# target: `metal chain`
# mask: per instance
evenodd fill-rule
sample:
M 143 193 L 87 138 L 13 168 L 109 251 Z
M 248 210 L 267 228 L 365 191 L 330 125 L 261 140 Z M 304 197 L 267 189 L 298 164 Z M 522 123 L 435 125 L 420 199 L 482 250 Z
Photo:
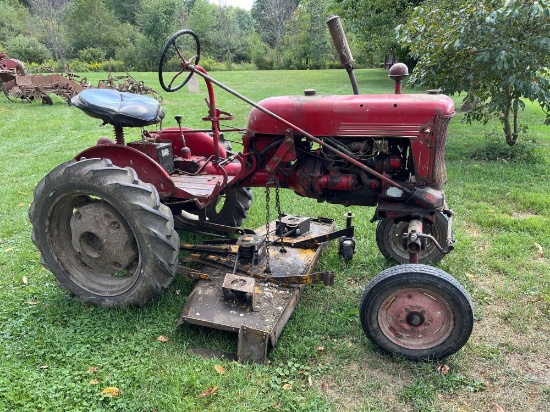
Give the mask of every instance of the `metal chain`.
M 278 180 L 275 181 L 276 193 L 276 206 L 278 215 L 278 219 L 280 222 L 282 219 L 283 215 L 281 210 L 280 193 L 279 189 L 280 189 Z M 282 222 L 281 222 L 280 227 L 280 239 L 281 245 L 280 252 L 283 253 L 287 253 L 286 249 L 284 245 L 284 240 Z
M 270 181 L 268 180 L 266 184 L 265 190 L 266 200 L 266 222 L 265 226 L 266 230 L 265 238 L 266 258 L 266 264 L 265 273 L 271 273 L 270 262 L 270 257 L 269 248 L 270 238 L 269 234 L 270 230 L 269 225 L 270 227 L 270 205 L 269 207 L 270 201 Z
M 278 219 L 281 220 L 283 215 L 282 216 L 280 201 L 280 196 L 279 189 L 280 189 L 278 180 L 275 181 L 276 195 L 276 206 L 278 215 Z

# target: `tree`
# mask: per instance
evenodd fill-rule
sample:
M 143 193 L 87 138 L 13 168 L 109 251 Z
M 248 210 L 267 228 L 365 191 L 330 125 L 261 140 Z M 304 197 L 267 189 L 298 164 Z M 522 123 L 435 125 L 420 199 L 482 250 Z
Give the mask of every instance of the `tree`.
M 359 49 L 357 55 L 357 59 L 374 67 L 384 61 L 384 57 L 390 49 L 398 51 L 398 45 L 395 38 L 395 27 L 405 22 L 413 7 L 418 6 L 424 0 L 335 0 L 334 12 L 341 16 L 352 39 L 357 38 Z
M 35 22 L 34 26 L 37 38 L 43 42 L 51 51 L 55 60 L 60 61 L 64 67 L 65 52 L 68 42 L 66 35 L 65 29 L 62 23 L 62 19 L 65 7 L 70 0 L 29 0 L 30 8 Z
M 16 1 L 12 0 L 0 0 L 0 52 L 2 52 L 2 46 L 5 46 L 6 41 L 13 37 L 26 34 L 27 26 L 30 17 L 29 12 Z M 12 57 L 16 58 L 19 56 L 14 56 Z
M 297 7 L 297 0 L 255 0 L 252 7 L 252 15 L 256 22 L 256 30 L 261 36 L 263 41 L 273 49 L 276 53 L 276 61 L 280 64 L 282 53 L 282 48 L 284 44 L 284 38 L 287 31 L 287 25 Z
M 139 51 L 146 65 L 146 70 L 156 70 L 160 59 L 160 55 L 166 42 L 174 32 L 178 29 L 176 17 L 179 3 L 177 0 L 142 0 L 140 9 L 137 18 L 137 24 L 144 37 L 138 44 Z
M 196 0 L 189 15 L 190 29 L 196 32 L 199 38 L 201 46 L 201 54 L 206 57 L 215 53 L 217 46 L 213 29 L 216 24 L 216 18 L 218 6 L 210 3 L 206 0 Z
M 288 63 L 292 67 L 312 69 L 320 69 L 327 66 L 328 59 L 333 53 L 333 47 L 330 42 L 330 38 L 326 21 L 329 16 L 328 7 L 328 0 L 304 0 L 301 1 L 288 24 L 288 30 L 285 39 L 285 45 L 286 53 L 290 58 Z
M 6 50 L 9 56 L 11 56 L 28 63 L 42 63 L 47 59 L 51 57 L 49 50 L 34 37 L 19 35 L 18 36 L 11 38 L 6 41 Z
M 101 49 L 104 51 L 107 58 L 113 57 L 117 48 L 126 40 L 120 37 L 121 29 L 121 24 L 113 13 L 106 5 L 103 0 L 73 0 L 68 6 L 64 16 L 64 21 L 67 32 L 70 34 L 70 43 L 73 49 L 72 54 L 76 56 L 80 50 L 92 47 Z
M 546 114 L 546 124 L 550 124 L 550 82 L 548 78 L 548 67 L 550 51 L 550 0 L 536 0 L 529 2 L 518 0 L 463 0 L 459 2 L 448 0 L 427 0 L 422 7 L 416 8 L 407 24 L 398 29 L 398 37 L 409 46 L 412 52 L 419 60 L 411 78 L 413 84 L 431 87 L 443 87 L 445 92 L 452 95 L 463 92 L 468 93 L 466 98 L 478 101 L 466 115 L 466 121 L 480 120 L 486 122 L 494 115 L 499 116 L 507 143 L 511 145 L 516 144 L 520 131 L 518 113 L 524 106 L 523 98 L 538 102 Z

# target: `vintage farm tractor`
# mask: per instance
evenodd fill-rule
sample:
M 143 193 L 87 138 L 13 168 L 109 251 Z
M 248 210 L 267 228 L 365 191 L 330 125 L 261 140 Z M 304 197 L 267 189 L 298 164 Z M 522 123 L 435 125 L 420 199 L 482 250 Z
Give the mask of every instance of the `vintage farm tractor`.
M 334 281 L 334 273 L 312 271 L 327 240 L 339 240 L 339 254 L 350 260 L 355 252 L 353 214 L 347 213 L 346 227 L 336 230 L 332 219 L 282 215 L 278 190 L 291 189 L 299 196 L 345 205 L 375 206 L 373 221 L 377 221 L 376 242 L 383 255 L 401 264 L 379 273 L 367 286 L 360 301 L 360 321 L 368 338 L 382 350 L 413 359 L 438 359 L 454 353 L 467 342 L 473 327 L 473 307 L 463 287 L 450 274 L 424 263 L 438 261 L 452 249 L 451 214 L 442 189 L 446 179 L 444 152 L 448 124 L 455 111 L 451 98 L 441 94 L 401 94 L 401 82 L 408 72 L 403 64 L 394 65 L 389 74 L 396 81 L 394 94 L 366 95 L 358 94 L 350 52 L 338 17 L 328 21 L 339 56 L 352 81 L 353 95 L 320 96 L 310 89 L 302 96 L 271 97 L 256 104 L 209 76 L 200 65 L 200 42 L 194 31 L 182 30 L 169 39 L 163 51 L 159 68 L 159 81 L 165 91 L 176 92 L 195 75 L 204 79 L 208 92 L 208 130 L 194 130 L 181 125 L 181 116 L 175 116 L 178 126 L 143 132 L 141 141 L 125 142 L 125 127 L 143 127 L 158 123 L 165 115 L 159 103 L 151 98 L 108 90 L 86 90 L 72 99 L 73 105 L 115 127 L 115 139 L 101 138 L 97 143 L 51 171 L 36 187 L 29 215 L 33 226 L 32 235 L 45 267 L 55 274 L 58 284 L 85 301 L 105 308 L 147 304 L 162 294 L 178 272 L 198 281 L 187 301 L 180 321 L 239 333 L 238 359 L 266 360 L 268 346 L 276 343 L 306 284 L 321 280 L 328 286 Z M 214 84 L 253 106 L 246 129 L 221 129 L 219 123 L 233 118 L 215 106 Z M 266 225 L 254 230 L 240 228 L 252 203 L 251 187 L 265 187 L 267 208 Z M 180 243 L 179 230 L 214 234 L 219 236 L 200 245 Z M 243 152 L 232 152 L 222 137 L 225 131 L 241 131 Z M 179 265 L 179 250 L 189 251 L 185 261 L 200 265 L 193 269 Z M 269 221 L 270 201 L 276 197 L 277 219 Z

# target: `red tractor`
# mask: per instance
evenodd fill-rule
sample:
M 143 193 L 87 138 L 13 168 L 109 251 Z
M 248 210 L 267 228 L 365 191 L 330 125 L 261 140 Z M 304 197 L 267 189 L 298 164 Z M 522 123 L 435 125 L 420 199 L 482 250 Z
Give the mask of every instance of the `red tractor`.
M 104 307 L 148 304 L 163 293 L 177 272 L 190 274 L 177 264 L 180 247 L 204 253 L 225 253 L 231 256 L 227 270 L 234 276 L 223 283 L 223 297 L 233 293 L 250 304 L 247 314 L 256 310 L 249 290 L 237 288 L 250 276 L 262 282 L 299 285 L 322 279 L 330 285 L 331 279 L 307 270 L 300 276 L 285 274 L 279 278 L 272 270 L 274 245 L 303 248 L 318 246 L 331 239 L 338 239 L 340 255 L 351 260 L 355 249 L 350 213 L 346 229 L 313 234 L 313 228 L 327 222 L 281 214 L 277 195 L 278 220 L 270 227 L 269 218 L 262 233 L 240 228 L 252 204 L 251 186 L 271 190 L 290 189 L 300 196 L 343 205 L 375 206 L 373 221 L 377 221 L 376 242 L 383 255 L 401 264 L 383 271 L 368 284 L 360 302 L 360 318 L 365 333 L 380 349 L 414 359 L 442 358 L 459 350 L 467 342 L 473 327 L 473 307 L 463 287 L 449 274 L 424 263 L 438 261 L 452 249 L 451 213 L 442 190 L 446 180 L 444 157 L 447 127 L 454 113 L 453 101 L 443 94 L 401 94 L 401 82 L 408 73 L 405 65 L 394 65 L 389 74 L 395 81 L 395 94 L 359 95 L 351 65 L 352 57 L 337 17 L 328 21 L 340 58 L 351 78 L 354 95 L 322 96 L 309 89 L 303 96 L 271 97 L 256 104 L 210 77 L 200 65 L 200 42 L 194 31 L 182 30 L 169 39 L 163 51 L 159 69 L 159 81 L 164 90 L 174 93 L 196 75 L 204 78 L 208 91 L 208 130 L 195 130 L 181 126 L 181 117 L 175 117 L 179 126 L 143 132 L 141 141 L 125 142 L 124 127 L 145 127 L 160 122 L 165 113 L 156 100 L 111 90 L 85 90 L 71 100 L 73 105 L 115 127 L 114 139 L 104 138 L 52 171 L 37 185 L 29 214 L 33 227 L 32 238 L 42 255 L 43 265 L 55 275 L 59 284 L 85 301 Z M 233 117 L 215 106 L 214 84 L 253 105 L 246 129 L 241 130 L 243 152 L 232 152 L 223 140 L 223 131 L 219 123 Z M 228 246 L 214 243 L 202 246 L 181 244 L 177 230 L 205 232 L 241 236 Z M 224 326 L 228 330 L 243 332 L 242 327 Z M 281 330 L 269 336 L 273 345 Z M 190 270 L 201 279 L 209 276 Z M 260 333 L 258 342 L 270 340 Z M 281 259 L 291 259 L 282 252 Z

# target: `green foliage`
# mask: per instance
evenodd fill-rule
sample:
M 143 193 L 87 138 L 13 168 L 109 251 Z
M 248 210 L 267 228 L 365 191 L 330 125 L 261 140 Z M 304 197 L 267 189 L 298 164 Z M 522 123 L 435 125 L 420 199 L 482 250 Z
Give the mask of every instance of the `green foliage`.
M 386 55 L 390 49 L 399 50 L 394 33 L 395 27 L 405 21 L 414 6 L 420 4 L 423 0 L 335 0 L 333 10 L 337 14 L 341 16 L 345 23 L 345 27 L 349 29 L 349 33 L 353 33 L 356 43 L 352 49 L 357 52 L 357 61 L 372 67 L 379 67 L 384 61 Z
M 103 0 L 73 0 L 68 6 L 63 18 L 70 40 L 70 44 L 76 56 L 79 50 L 81 50 L 92 47 L 100 49 L 104 51 L 106 58 L 114 57 L 116 49 L 126 42 L 124 37 L 125 31 L 124 26 L 110 10 L 106 5 Z
M 514 0 L 494 0 L 486 1 L 470 0 L 458 2 L 446 0 L 429 0 L 415 10 L 406 25 L 398 27 L 398 38 L 409 47 L 413 56 L 420 59 L 410 80 L 415 84 L 425 87 L 443 87 L 446 92 L 452 95 L 466 91 L 470 108 L 466 115 L 466 121 L 487 121 L 494 116 L 498 116 L 502 123 L 506 142 L 511 145 L 515 144 L 521 131 L 518 115 L 525 107 L 525 99 L 538 102 L 547 114 L 546 124 L 550 124 L 550 82 L 547 76 L 548 56 L 550 52 L 550 1 L 544 0 L 529 2 Z
M 22 35 L 18 35 L 18 36 L 10 38 L 5 42 L 6 51 L 9 56 L 13 57 L 25 62 L 34 63 L 42 63 L 52 56 L 46 46 L 40 43 L 36 38 Z
M 96 62 L 103 61 L 105 58 L 105 51 L 98 48 L 93 47 L 89 47 L 78 52 L 78 58 L 83 61 L 88 63 L 92 62 Z
M 5 43 L 7 39 L 25 34 L 28 20 L 30 19 L 30 15 L 27 9 L 22 6 L 17 1 L 11 0 L 0 0 L 0 44 Z
M 285 66 L 288 68 L 303 69 L 319 69 L 326 68 L 328 61 L 327 56 L 333 55 L 333 46 L 330 41 L 330 37 L 326 21 L 330 14 L 327 9 L 325 0 L 308 0 L 300 2 L 288 24 L 288 33 L 285 37 L 286 62 Z
M 282 62 L 284 39 L 288 29 L 287 25 L 296 9 L 298 4 L 297 0 L 257 0 L 253 3 L 252 14 L 256 23 L 256 30 L 262 39 L 275 53 L 275 59 L 277 66 Z

